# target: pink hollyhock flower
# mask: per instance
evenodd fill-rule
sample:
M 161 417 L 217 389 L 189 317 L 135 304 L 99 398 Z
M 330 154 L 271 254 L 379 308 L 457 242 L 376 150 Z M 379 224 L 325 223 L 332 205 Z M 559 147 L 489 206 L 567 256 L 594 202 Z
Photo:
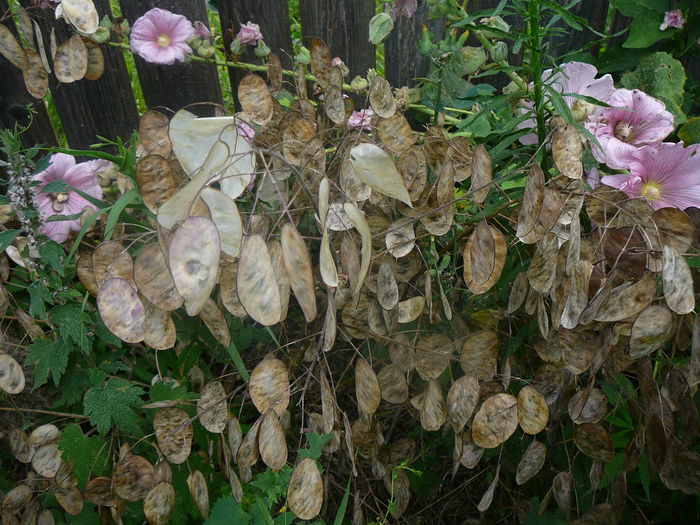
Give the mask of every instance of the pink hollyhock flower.
M 542 76 L 545 82 L 558 92 L 564 94 L 564 100 L 571 109 L 574 119 L 580 123 L 586 122 L 589 118 L 599 107 L 582 99 L 566 94 L 574 94 L 586 96 L 607 103 L 614 91 L 613 78 L 608 74 L 596 80 L 597 69 L 592 65 L 579 62 L 570 62 L 561 65 L 561 71 L 545 70 Z M 519 139 L 522 144 L 536 144 L 538 139 L 536 134 L 532 133 L 524 136 Z M 519 129 L 531 129 L 536 128 L 536 122 L 533 117 L 518 124 Z M 533 111 L 534 107 L 532 101 L 523 102 L 522 113 Z M 545 92 L 545 100 L 550 98 Z M 529 84 L 531 89 L 533 84 Z
M 95 210 L 95 206 L 76 192 L 70 189 L 66 192 L 48 193 L 40 192 L 47 184 L 57 181 L 63 181 L 74 188 L 98 199 L 102 198 L 102 189 L 98 183 L 97 172 L 112 165 L 108 162 L 103 160 L 96 160 L 76 164 L 74 157 L 63 153 L 57 153 L 52 155 L 48 168 L 33 176 L 39 183 L 35 188 L 37 205 L 43 221 L 54 215 L 73 215 L 81 213 L 85 207 Z M 66 241 L 70 232 L 81 230 L 80 219 L 51 222 L 45 222 L 40 231 L 53 240 L 61 243 Z
M 417 0 L 396 0 L 390 12 L 390 15 L 393 21 L 396 21 L 400 16 L 404 16 L 408 18 L 413 16 L 417 9 Z
M 195 21 L 194 24 L 195 36 L 200 36 L 203 40 L 207 41 L 211 40 L 212 34 L 207 25 L 200 21 Z
M 683 18 L 681 10 L 675 9 L 665 12 L 664 19 L 662 23 L 659 28 L 662 31 L 664 31 L 670 27 L 675 28 L 682 28 L 686 20 Z
M 164 65 L 170 65 L 178 61 L 184 61 L 187 55 L 192 53 L 192 49 L 186 42 L 195 37 L 195 29 L 190 21 L 183 16 L 158 8 L 153 8 L 135 21 L 131 33 L 131 50 L 148 62 Z
M 665 109 L 664 103 L 639 90 L 618 89 L 608 102 L 612 107 L 604 108 L 593 117 L 587 126 L 597 139 L 603 149 L 593 146 L 593 153 L 596 159 L 615 169 L 627 169 L 632 159 L 632 155 L 638 147 L 659 142 L 668 136 L 674 130 L 674 119 L 672 114 Z
M 602 178 L 601 183 L 620 189 L 631 197 L 644 197 L 655 210 L 666 207 L 675 207 L 681 209 L 692 207 L 700 207 L 700 144 L 684 147 L 683 143 L 661 143 L 654 146 L 645 146 L 635 150 L 630 166 L 631 175 L 610 175 Z
M 263 38 L 259 25 L 248 21 L 245 25 L 241 23 L 241 28 L 237 36 L 236 36 L 242 44 L 251 45 L 256 45 L 258 41 Z
M 252 142 L 255 137 L 255 131 L 247 122 L 243 121 L 238 121 L 237 126 L 237 134 L 245 138 L 248 142 Z
M 593 189 L 596 189 L 600 184 L 601 178 L 601 174 L 597 168 L 593 167 L 585 173 L 585 179 L 586 183 Z
M 375 112 L 371 109 L 364 109 L 359 111 L 353 111 L 351 115 L 348 119 L 347 124 L 349 128 L 354 128 L 364 130 L 371 130 L 371 119 Z

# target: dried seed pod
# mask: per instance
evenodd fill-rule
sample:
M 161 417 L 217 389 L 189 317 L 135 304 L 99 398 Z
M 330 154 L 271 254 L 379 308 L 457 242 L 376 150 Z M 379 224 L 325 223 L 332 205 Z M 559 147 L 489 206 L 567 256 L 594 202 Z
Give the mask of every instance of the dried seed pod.
M 453 355 L 454 347 L 453 341 L 445 335 L 436 333 L 424 336 L 419 342 L 415 351 L 415 366 L 416 370 L 422 379 L 426 380 L 438 378 L 448 366 Z
M 288 486 L 287 495 L 287 500 L 289 508 L 299 519 L 306 520 L 310 520 L 317 516 L 321 509 L 323 502 L 323 482 L 319 471 L 315 461 L 310 458 L 304 458 L 295 466 Z
M 471 181 L 470 192 L 475 203 L 482 204 L 486 199 L 490 191 L 492 184 L 492 162 L 490 156 L 484 146 L 480 144 L 474 150 L 471 165 Z
M 158 410 L 155 415 L 153 424 L 158 444 L 161 451 L 170 462 L 176 464 L 184 463 L 189 456 L 192 447 L 193 431 L 193 427 L 189 420 L 188 414 L 182 409 L 175 407 L 171 407 Z
M 582 142 L 578 131 L 573 124 L 567 124 L 558 127 L 554 134 L 552 145 L 552 153 L 555 164 L 562 174 L 571 179 L 581 179 L 583 174 L 582 153 Z
M 537 440 L 533 440 L 526 450 L 518 463 L 516 470 L 516 483 L 520 486 L 535 476 L 541 469 L 544 464 L 547 450 L 545 445 Z
M 117 496 L 116 496 L 112 486 L 112 479 L 105 477 L 96 477 L 89 481 L 84 492 L 84 499 L 96 505 L 114 507 L 117 505 Z
M 412 206 L 409 194 L 391 156 L 376 145 L 369 143 L 362 143 L 353 147 L 349 152 L 351 165 L 357 178 L 375 190 L 382 194 L 400 201 L 410 207 Z
M 475 294 L 481 294 L 491 289 L 499 279 L 505 263 L 507 248 L 504 236 L 500 231 L 483 220 L 478 225 L 466 245 L 463 253 L 464 265 L 464 276 L 468 289 Z
M 23 370 L 21 366 L 10 354 L 0 353 L 0 388 L 9 394 L 15 395 L 21 393 L 25 387 L 25 378 Z
M 35 99 L 42 99 L 46 94 L 49 87 L 49 74 L 40 56 L 35 51 L 29 50 L 24 50 L 28 61 L 28 68 L 22 72 L 26 89 Z M 3 39 L 0 35 L 0 41 Z M 0 47 L 3 45 L 0 42 Z
M 14 66 L 23 71 L 27 70 L 30 66 L 26 53 L 19 42 L 11 31 L 4 25 L 0 24 L 0 54 Z
M 165 158 L 169 157 L 172 151 L 172 144 L 168 132 L 169 124 L 169 120 L 166 116 L 159 112 L 154 110 L 149 110 L 140 118 L 139 125 L 139 133 L 142 145 L 149 154 L 159 156 Z M 137 181 L 138 179 L 138 164 L 137 166 Z
M 104 54 L 100 46 L 91 40 L 87 39 L 84 39 L 88 54 L 88 58 L 87 69 L 84 78 L 91 80 L 98 80 L 104 72 L 105 62 Z
M 466 374 L 453 382 L 448 393 L 446 405 L 447 416 L 456 434 L 460 434 L 467 422 L 471 419 L 479 399 L 479 384 L 477 379 L 474 375 Z
M 475 444 L 484 448 L 494 448 L 507 440 L 513 433 L 518 425 L 518 400 L 510 394 L 500 393 L 487 398 L 475 416 L 472 425 L 472 438 Z
M 262 416 L 260 425 L 259 438 L 258 436 L 260 456 L 264 463 L 270 468 L 274 470 L 279 470 L 286 464 L 287 458 L 287 448 L 284 429 L 277 414 L 274 410 L 269 410 Z
M 77 487 L 73 486 L 68 488 L 55 488 L 53 492 L 60 506 L 70 515 L 76 516 L 82 512 L 84 503 L 82 494 Z
M 271 325 L 276 323 L 280 320 L 281 312 L 281 301 L 279 287 L 268 248 L 263 238 L 258 235 L 251 235 L 243 241 L 238 267 L 237 278 L 237 287 L 239 300 L 248 314 L 255 320 L 265 325 Z
M 296 228 L 290 223 L 286 223 L 282 228 L 281 242 L 283 259 L 291 287 L 303 312 L 307 322 L 312 322 L 315 318 L 317 313 L 314 282 L 311 261 L 306 244 Z
M 369 91 L 369 102 L 371 107 L 378 116 L 384 118 L 389 118 L 393 116 L 396 111 L 396 101 L 393 95 L 390 84 L 381 75 L 377 74 L 373 79 Z
M 607 407 L 608 401 L 606 396 L 603 391 L 597 388 L 582 389 L 572 396 L 568 404 L 568 412 L 570 417 L 576 424 L 591 423 L 597 423 L 603 419 L 607 412 Z
M 377 124 L 377 134 L 381 142 L 393 153 L 398 155 L 410 148 L 413 142 L 413 132 L 406 118 L 401 114 L 397 112 L 389 118 L 379 118 Z
M 142 300 L 145 310 L 146 333 L 145 331 L 144 341 L 147 345 L 157 350 L 164 350 L 172 348 L 175 344 L 176 340 L 176 329 L 170 313 L 157 307 L 145 299 Z
M 74 35 L 58 46 L 57 52 L 54 58 L 54 72 L 58 80 L 63 83 L 71 83 L 81 79 L 86 75 L 88 64 L 88 50 L 82 38 L 78 35 Z
M 695 301 L 693 281 L 691 271 L 686 261 L 678 252 L 674 247 L 664 245 L 663 250 L 663 272 L 664 294 L 666 302 L 671 310 L 681 315 L 689 313 L 693 311 L 695 307 Z
M 61 5 L 64 14 L 73 25 L 81 32 L 89 35 L 96 32 L 99 26 L 99 16 L 94 4 L 93 0 L 62 0 Z
M 114 491 L 119 497 L 128 501 L 139 501 L 145 497 L 154 485 L 154 469 L 150 462 L 141 456 L 131 455 L 127 455 L 116 464 L 113 471 L 112 480 Z
M 631 328 L 629 353 L 632 359 L 638 359 L 653 352 L 662 347 L 673 337 L 673 317 L 671 311 L 663 305 L 650 305 L 641 312 L 635 321 Z
M 440 429 L 444 423 L 446 415 L 445 404 L 445 399 L 439 384 L 435 379 L 430 379 L 424 392 L 422 406 L 420 412 L 420 416 L 421 426 L 427 431 L 436 431 Z
M 271 96 L 267 85 L 263 78 L 255 74 L 250 73 L 243 78 L 239 83 L 237 92 L 239 101 L 244 112 L 249 116 L 252 121 L 262 126 L 268 123 L 272 118 L 274 111 L 273 100 Z
M 287 408 L 289 402 L 290 392 L 289 376 L 287 368 L 283 362 L 273 357 L 267 357 L 256 366 L 251 373 L 249 384 L 249 390 L 252 402 L 261 414 L 266 413 L 270 408 L 274 409 L 278 416 L 281 416 Z
M 140 293 L 150 302 L 162 310 L 171 311 L 181 307 L 184 301 L 177 291 L 159 243 L 153 242 L 143 247 L 134 261 L 134 279 Z
M 355 390 L 359 410 L 361 414 L 372 415 L 377 409 L 381 400 L 381 389 L 379 381 L 375 372 L 366 360 L 362 357 L 358 357 L 355 364 Z
M 498 354 L 498 337 L 494 332 L 487 330 L 481 330 L 468 335 L 462 345 L 460 356 L 460 363 L 463 370 L 466 374 L 474 375 L 480 381 L 487 381 L 492 379 L 495 373 L 496 369 Z
M 188 475 L 187 484 L 191 495 L 204 520 L 206 520 L 209 515 L 209 497 L 208 486 L 205 477 L 199 470 L 194 470 Z
M 585 423 L 576 427 L 573 438 L 576 445 L 582 453 L 598 461 L 605 463 L 612 461 L 614 457 L 614 446 L 611 438 L 607 431 L 599 424 L 589 423 Z
M 204 386 L 200 393 L 200 397 L 197 402 L 197 414 L 203 426 L 209 431 L 215 433 L 222 433 L 228 422 L 228 417 L 226 397 L 226 393 L 222 384 L 218 381 L 211 381 Z
M 530 385 L 526 385 L 520 391 L 518 395 L 518 419 L 520 426 L 525 433 L 534 435 L 545 429 L 549 419 L 549 408 L 545 399 L 539 391 Z
M 142 302 L 127 280 L 119 278 L 110 278 L 104 282 L 100 288 L 97 298 L 98 309 L 105 324 L 112 333 L 124 341 L 130 343 L 136 343 L 144 340 L 146 329 L 146 311 Z
M 319 86 L 326 88 L 330 82 L 332 65 L 330 49 L 321 39 L 313 37 L 309 44 L 309 49 L 311 60 L 310 65 L 313 76 L 314 75 Z
M 175 507 L 176 494 L 173 485 L 166 481 L 161 481 L 152 488 L 144 498 L 144 514 L 150 525 L 164 525 L 168 523 Z
M 383 367 L 380 371 L 377 376 L 379 382 L 382 398 L 389 403 L 399 404 L 403 403 L 408 399 L 409 391 L 408 383 L 404 374 L 399 367 L 393 364 L 390 364 Z
M 203 308 L 198 314 L 199 318 L 203 321 L 211 333 L 221 345 L 228 348 L 231 343 L 231 335 L 225 317 L 215 302 L 211 298 L 207 298 Z

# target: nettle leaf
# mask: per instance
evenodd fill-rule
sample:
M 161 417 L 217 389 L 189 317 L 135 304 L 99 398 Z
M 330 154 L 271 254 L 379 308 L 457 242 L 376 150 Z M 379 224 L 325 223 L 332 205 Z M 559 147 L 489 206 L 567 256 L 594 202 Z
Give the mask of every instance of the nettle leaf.
M 0 233 L 0 251 L 4 252 L 7 247 L 14 241 L 19 234 L 21 230 L 6 230 Z
M 286 465 L 281 470 L 275 471 L 268 469 L 256 475 L 250 484 L 264 499 L 267 506 L 269 507 L 277 503 L 286 495 L 287 489 L 292 473 L 292 468 Z
M 251 518 L 250 515 L 243 511 L 241 506 L 231 495 L 220 499 L 213 505 L 209 516 L 204 525 L 226 525 L 233 523 L 244 525 L 250 523 Z
M 196 398 L 198 396 L 192 392 L 188 392 L 186 388 L 182 386 L 177 386 L 173 383 L 169 383 L 160 381 L 150 387 L 149 392 L 149 397 L 151 402 L 155 402 L 169 400 L 187 400 Z
M 46 319 L 47 315 L 45 303 L 53 304 L 51 296 L 45 285 L 40 281 L 34 281 L 29 285 L 28 290 L 30 298 L 29 314 L 35 319 Z
M 115 378 L 111 378 L 100 386 L 89 389 L 86 393 L 84 399 L 84 414 L 89 416 L 92 424 L 96 427 L 100 434 L 106 433 L 113 425 L 128 433 L 141 437 L 143 432 L 140 426 L 140 418 L 134 409 L 138 408 L 143 403 L 139 396 L 144 394 L 143 389 L 126 380 Z
M 28 364 L 34 364 L 34 388 L 35 390 L 47 382 L 50 373 L 55 386 L 58 386 L 62 376 L 66 369 L 68 362 L 68 356 L 73 351 L 73 346 L 60 339 L 57 342 L 50 339 L 38 339 L 27 348 L 28 354 L 25 362 Z
M 304 449 L 299 449 L 299 457 L 302 458 L 308 457 L 313 459 L 318 460 L 322 454 L 323 449 L 332 437 L 332 433 L 320 435 L 314 432 L 306 434 L 309 443 L 309 447 Z
M 43 263 L 47 264 L 55 271 L 61 275 L 65 275 L 65 252 L 63 246 L 53 241 L 49 241 L 37 247 Z
M 91 475 L 96 476 L 102 475 L 107 469 L 110 458 L 109 453 L 110 448 L 108 443 L 99 437 L 95 436 L 88 437 L 84 435 L 80 427 L 76 424 L 72 424 L 63 429 L 59 449 L 63 451 L 62 458 L 65 463 L 73 462 L 73 473 L 82 489 L 84 488 Z
M 53 307 L 49 313 L 49 320 L 57 326 L 60 336 L 67 341 L 75 342 L 85 353 L 91 349 L 91 337 L 88 333 L 86 325 L 92 323 L 91 317 L 84 311 L 80 305 L 73 303 Z

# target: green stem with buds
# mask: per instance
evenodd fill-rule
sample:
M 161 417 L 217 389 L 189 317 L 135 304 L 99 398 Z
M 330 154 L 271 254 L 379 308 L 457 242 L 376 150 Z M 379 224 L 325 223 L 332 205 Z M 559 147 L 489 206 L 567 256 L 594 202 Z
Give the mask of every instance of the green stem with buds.
M 541 45 L 540 24 L 541 20 L 540 13 L 540 6 L 538 0 L 530 0 L 528 12 L 528 32 L 530 39 L 531 63 L 534 87 L 534 95 L 533 99 L 535 107 L 535 112 L 538 140 L 541 145 L 545 142 L 547 134 L 544 117 L 544 108 L 545 104 L 543 90 L 542 68 L 540 50 Z M 547 156 L 543 154 L 542 161 L 542 167 L 543 171 L 547 172 Z

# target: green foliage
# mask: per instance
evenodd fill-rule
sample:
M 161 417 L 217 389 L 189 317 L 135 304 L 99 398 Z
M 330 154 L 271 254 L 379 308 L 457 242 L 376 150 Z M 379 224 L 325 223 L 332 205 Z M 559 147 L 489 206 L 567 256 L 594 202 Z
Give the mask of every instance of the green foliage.
M 143 436 L 143 431 L 140 426 L 140 419 L 136 411 L 142 402 L 139 396 L 143 395 L 143 389 L 129 381 L 118 378 L 110 378 L 105 382 L 103 372 L 95 374 L 97 385 L 89 389 L 85 394 L 83 407 L 86 415 L 90 417 L 91 422 L 102 435 L 115 425 L 122 430 L 135 436 Z
M 91 476 L 99 476 L 107 472 L 110 465 L 109 443 L 97 436 L 86 437 L 78 425 L 73 424 L 64 428 L 61 437 L 59 447 L 62 452 L 62 461 L 73 464 L 73 472 L 82 490 Z
M 689 119 L 682 125 L 678 131 L 678 135 L 681 140 L 687 145 L 692 144 L 700 144 L 700 117 L 694 117 Z
M 27 364 L 34 364 L 34 390 L 45 384 L 51 375 L 54 385 L 58 387 L 62 376 L 66 370 L 68 362 L 68 357 L 74 348 L 71 345 L 67 344 L 61 339 L 57 341 L 50 339 L 38 339 L 28 347 Z
M 62 340 L 68 344 L 75 344 L 84 352 L 90 351 L 92 338 L 88 332 L 87 327 L 91 322 L 91 318 L 83 309 L 81 305 L 74 303 L 67 303 L 67 304 L 55 306 L 49 312 L 49 320 L 56 325 L 59 334 Z
M 243 511 L 241 506 L 231 495 L 220 499 L 214 504 L 211 510 L 210 515 L 204 525 L 228 525 L 232 523 L 244 525 L 250 523 L 251 517 L 249 514 Z

